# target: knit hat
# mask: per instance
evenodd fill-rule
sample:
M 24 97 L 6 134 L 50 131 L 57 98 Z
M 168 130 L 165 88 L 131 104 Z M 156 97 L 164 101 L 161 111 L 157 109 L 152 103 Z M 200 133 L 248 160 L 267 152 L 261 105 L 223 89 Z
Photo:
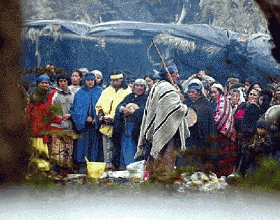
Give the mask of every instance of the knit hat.
M 94 70 L 89 73 L 93 73 L 96 77 L 97 76 L 102 79 L 103 79 L 103 76 L 101 71 L 97 70 Z
M 50 83 L 50 78 L 47 74 L 43 74 L 39 76 L 37 80 L 37 83 L 39 83 L 43 81 L 48 81 L 46 82 Z
M 269 128 L 269 127 L 268 123 L 264 120 L 261 119 L 257 121 L 256 126 L 258 128 L 262 128 L 266 130 L 270 129 Z
M 165 67 L 167 68 L 169 73 L 171 74 L 175 72 L 178 72 L 177 66 L 175 64 L 171 64 Z M 159 73 L 159 74 L 161 77 L 166 75 L 167 72 L 165 68 L 162 68 Z

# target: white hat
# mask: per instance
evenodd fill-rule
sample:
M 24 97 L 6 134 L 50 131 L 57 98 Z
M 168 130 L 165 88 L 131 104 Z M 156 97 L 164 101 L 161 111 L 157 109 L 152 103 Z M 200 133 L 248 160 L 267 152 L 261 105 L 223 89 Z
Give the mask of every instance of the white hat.
M 79 68 L 78 70 L 84 73 L 86 73 L 90 71 L 86 68 Z
M 224 89 L 222 85 L 218 83 L 214 83 L 211 87 L 219 88 L 220 90 L 224 91 Z
M 97 70 L 94 70 L 90 72 L 92 73 L 96 76 L 97 76 L 102 79 L 103 79 L 103 76 L 101 71 Z
M 134 81 L 134 85 L 145 85 L 143 86 L 147 87 L 147 84 L 145 80 L 140 78 L 139 78 Z

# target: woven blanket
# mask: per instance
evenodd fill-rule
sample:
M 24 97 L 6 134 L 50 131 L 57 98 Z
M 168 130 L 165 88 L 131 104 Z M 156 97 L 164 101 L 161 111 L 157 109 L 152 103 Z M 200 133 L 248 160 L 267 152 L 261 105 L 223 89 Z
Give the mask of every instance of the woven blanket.
M 234 125 L 234 120 L 232 112 L 232 108 L 229 101 L 225 98 L 227 97 L 221 95 L 218 100 L 218 101 L 215 114 L 214 113 L 214 118 L 217 128 L 219 132 L 227 137 L 228 137 L 233 141 L 235 142 L 236 139 L 235 132 L 233 125 Z
M 180 100 L 179 94 L 173 86 L 168 82 L 163 80 L 156 83 L 152 88 L 149 94 L 146 104 L 142 121 L 140 135 L 139 137 L 137 151 L 134 158 L 144 155 L 145 151 L 145 144 L 148 140 L 152 145 L 150 155 L 157 158 L 160 151 L 168 142 L 175 134 L 177 130 L 179 130 L 181 145 L 181 150 L 183 151 L 186 149 L 185 144 L 185 138 L 189 137 L 189 131 L 187 122 L 185 117 L 187 110 L 187 106 L 183 104 Z

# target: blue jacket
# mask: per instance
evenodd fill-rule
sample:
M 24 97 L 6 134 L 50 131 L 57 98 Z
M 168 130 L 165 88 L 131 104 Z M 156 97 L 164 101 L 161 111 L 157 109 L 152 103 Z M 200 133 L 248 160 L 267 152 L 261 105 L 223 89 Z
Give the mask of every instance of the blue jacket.
M 84 86 L 80 89 L 79 89 L 75 95 L 73 105 L 71 108 L 70 113 L 73 121 L 77 130 L 79 131 L 84 128 L 85 128 L 86 122 L 88 116 L 92 116 L 94 118 L 95 122 L 95 128 L 98 129 L 99 125 L 99 121 L 95 111 L 95 106 L 101 94 L 102 90 L 103 89 L 99 86 L 95 86 L 91 89 L 85 86 Z

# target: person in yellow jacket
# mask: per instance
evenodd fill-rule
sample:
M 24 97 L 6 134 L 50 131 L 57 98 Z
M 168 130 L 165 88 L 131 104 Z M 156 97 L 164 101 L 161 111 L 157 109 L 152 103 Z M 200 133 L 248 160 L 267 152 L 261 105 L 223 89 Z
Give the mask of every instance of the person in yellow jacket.
M 113 153 L 114 149 L 112 137 L 113 133 L 113 121 L 115 114 L 116 108 L 119 104 L 129 93 L 126 83 L 125 84 L 123 73 L 120 71 L 114 71 L 110 76 L 112 83 L 105 89 L 103 91 L 98 101 L 95 106 L 99 119 L 101 125 L 99 130 L 102 134 L 103 149 L 104 155 L 104 162 L 106 162 L 106 170 L 111 170 L 115 168 L 113 164 Z

